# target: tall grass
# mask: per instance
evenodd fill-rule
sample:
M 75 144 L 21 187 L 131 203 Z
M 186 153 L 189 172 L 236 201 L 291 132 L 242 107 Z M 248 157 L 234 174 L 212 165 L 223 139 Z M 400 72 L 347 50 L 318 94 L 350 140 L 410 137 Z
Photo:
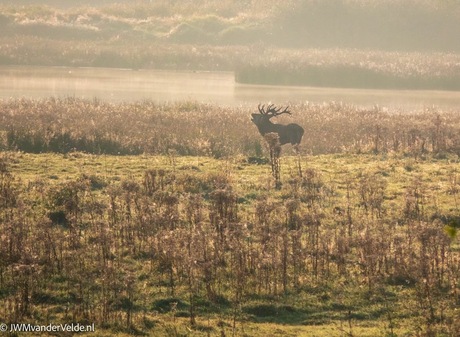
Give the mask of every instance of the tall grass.
M 123 154 L 166 154 L 172 151 L 182 155 L 203 155 L 217 157 L 236 155 L 261 156 L 266 143 L 250 120 L 251 107 L 223 107 L 193 102 L 159 104 L 147 101 L 142 102 L 111 104 L 95 100 L 91 101 L 71 98 L 65 99 L 50 98 L 41 100 L 15 99 L 0 101 L 0 130 L 3 135 L 3 148 L 36 153 L 82 151 L 90 153 Z M 415 156 L 430 154 L 460 154 L 460 117 L 456 111 L 441 111 L 433 108 L 419 111 L 389 111 L 378 108 L 369 109 L 338 103 L 306 104 L 292 106 L 293 117 L 280 117 L 278 123 L 288 123 L 294 120 L 306 130 L 300 147 L 303 153 L 323 154 L 330 153 L 402 153 Z

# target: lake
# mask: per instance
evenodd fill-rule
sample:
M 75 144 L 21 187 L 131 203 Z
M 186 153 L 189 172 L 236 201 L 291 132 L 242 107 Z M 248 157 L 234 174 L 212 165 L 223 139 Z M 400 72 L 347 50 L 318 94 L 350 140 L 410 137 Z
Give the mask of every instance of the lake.
M 334 101 L 363 106 L 377 106 L 408 110 L 435 106 L 444 109 L 460 109 L 460 92 L 448 91 L 381 90 L 301 87 L 257 85 L 248 85 L 235 83 L 233 72 L 202 72 L 180 71 L 136 70 L 125 69 L 50 67 L 2 66 L 0 71 L 0 99 L 17 98 L 73 97 L 89 99 L 96 99 L 112 102 L 129 102 L 143 100 L 150 100 L 158 102 L 171 102 L 189 100 L 231 106 L 239 105 L 255 106 L 260 103 L 272 102 L 281 105 L 309 102 L 318 103 Z

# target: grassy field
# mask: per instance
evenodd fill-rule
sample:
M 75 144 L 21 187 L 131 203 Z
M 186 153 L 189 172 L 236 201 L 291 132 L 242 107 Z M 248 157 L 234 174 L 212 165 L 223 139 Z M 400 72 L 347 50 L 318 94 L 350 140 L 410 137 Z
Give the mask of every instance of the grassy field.
M 60 154 L 35 154 L 4 152 L 2 156 L 1 193 L 1 248 L 0 321 L 42 323 L 95 322 L 98 335 L 205 336 L 230 335 L 245 336 L 457 336 L 459 296 L 458 240 L 448 235 L 458 224 L 459 199 L 458 161 L 449 160 L 417 160 L 400 156 L 364 155 L 330 155 L 281 158 L 283 188 L 275 190 L 270 165 L 249 164 L 244 156 L 223 159 L 177 156 L 113 156 L 78 153 Z M 300 161 L 302 177 L 297 173 Z
M 458 111 L 433 107 L 416 110 L 393 110 L 382 107 L 365 108 L 334 102 L 319 104 L 307 103 L 290 106 L 293 116 L 282 115 L 277 122 L 301 124 L 305 132 L 298 155 L 287 145 L 279 158 L 250 121 L 251 108 L 204 104 L 192 101 L 160 104 L 149 101 L 111 104 L 97 100 L 43 98 L 39 99 L 0 99 L 0 323 L 29 323 L 35 325 L 75 323 L 95 325 L 96 331 L 81 336 L 305 336 L 458 337 L 460 333 L 460 170 L 460 117 Z M 96 7 L 85 2 L 49 1 L 47 6 L 11 2 L 0 5 L 0 64 L 91 66 L 173 69 L 233 70 L 238 82 L 362 87 L 459 89 L 459 5 L 454 1 L 366 1 L 344 0 L 310 1 L 126 1 L 117 4 L 108 0 Z
M 3 148 L 0 169 L 0 321 L 40 324 L 78 322 L 95 323 L 98 335 L 210 336 L 458 336 L 460 253 L 457 234 L 459 226 L 458 116 L 455 112 L 431 110 L 414 112 L 388 111 L 377 108 L 369 110 L 335 103 L 292 107 L 296 121 L 307 129 L 300 156 L 291 156 L 287 147 L 279 159 L 280 184 L 274 180 L 267 148 L 243 108 L 225 108 L 190 102 L 160 105 L 149 102 L 118 104 L 70 99 L 22 100 L 1 101 Z M 242 135 L 241 127 L 254 131 Z M 126 120 L 137 121 L 126 128 Z

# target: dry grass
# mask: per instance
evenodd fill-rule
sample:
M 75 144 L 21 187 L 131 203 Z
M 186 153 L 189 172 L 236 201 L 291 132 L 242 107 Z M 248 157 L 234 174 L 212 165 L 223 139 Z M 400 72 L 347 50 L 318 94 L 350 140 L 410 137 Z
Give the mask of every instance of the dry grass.
M 3 153 L 0 180 L 1 272 L 0 299 L 3 304 L 0 316 L 2 322 L 95 322 L 98 334 L 173 336 L 180 334 L 199 336 L 228 334 L 262 336 L 271 331 L 299 336 L 339 336 L 350 333 L 361 336 L 396 333 L 455 336 L 458 298 L 458 241 L 451 240 L 444 231 L 446 225 L 458 218 L 458 164 L 443 160 L 416 161 L 412 158 L 356 155 L 333 155 L 300 157 L 304 176 L 298 177 L 297 157 L 281 158 L 282 188 L 276 191 L 268 166 L 248 164 L 241 156 L 218 160 L 207 157 L 157 156 L 99 156 L 77 153 L 63 155 L 45 154 Z
M 0 130 L 3 136 L 3 149 L 39 153 L 81 151 L 97 154 L 167 154 L 172 151 L 180 155 L 202 155 L 218 157 L 241 155 L 262 157 L 265 153 L 265 143 L 250 120 L 250 111 L 246 108 L 222 107 L 194 102 L 158 104 L 146 101 L 142 102 L 114 104 L 76 99 L 49 99 L 40 100 L 16 99 L 0 101 Z M 296 105 L 291 107 L 294 116 L 279 118 L 279 123 L 297 122 L 306 130 L 301 145 L 302 153 L 322 154 L 329 153 L 392 153 L 408 155 L 417 158 L 429 155 L 441 156 L 460 155 L 460 120 L 457 112 L 432 109 L 413 111 L 390 111 L 377 108 L 369 109 L 338 103 Z M 290 153 L 287 146 L 284 151 Z

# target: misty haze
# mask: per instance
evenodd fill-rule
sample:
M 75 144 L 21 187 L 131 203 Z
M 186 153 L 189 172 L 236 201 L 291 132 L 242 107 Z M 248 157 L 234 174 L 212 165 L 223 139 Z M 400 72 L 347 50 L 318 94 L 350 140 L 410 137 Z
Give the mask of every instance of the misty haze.
M 460 336 L 460 171 L 460 2 L 456 0 L 221 0 L 98 0 L 0 0 L 0 332 L 19 328 L 50 335 L 65 326 L 91 326 L 79 336 L 183 336 L 456 337 Z

